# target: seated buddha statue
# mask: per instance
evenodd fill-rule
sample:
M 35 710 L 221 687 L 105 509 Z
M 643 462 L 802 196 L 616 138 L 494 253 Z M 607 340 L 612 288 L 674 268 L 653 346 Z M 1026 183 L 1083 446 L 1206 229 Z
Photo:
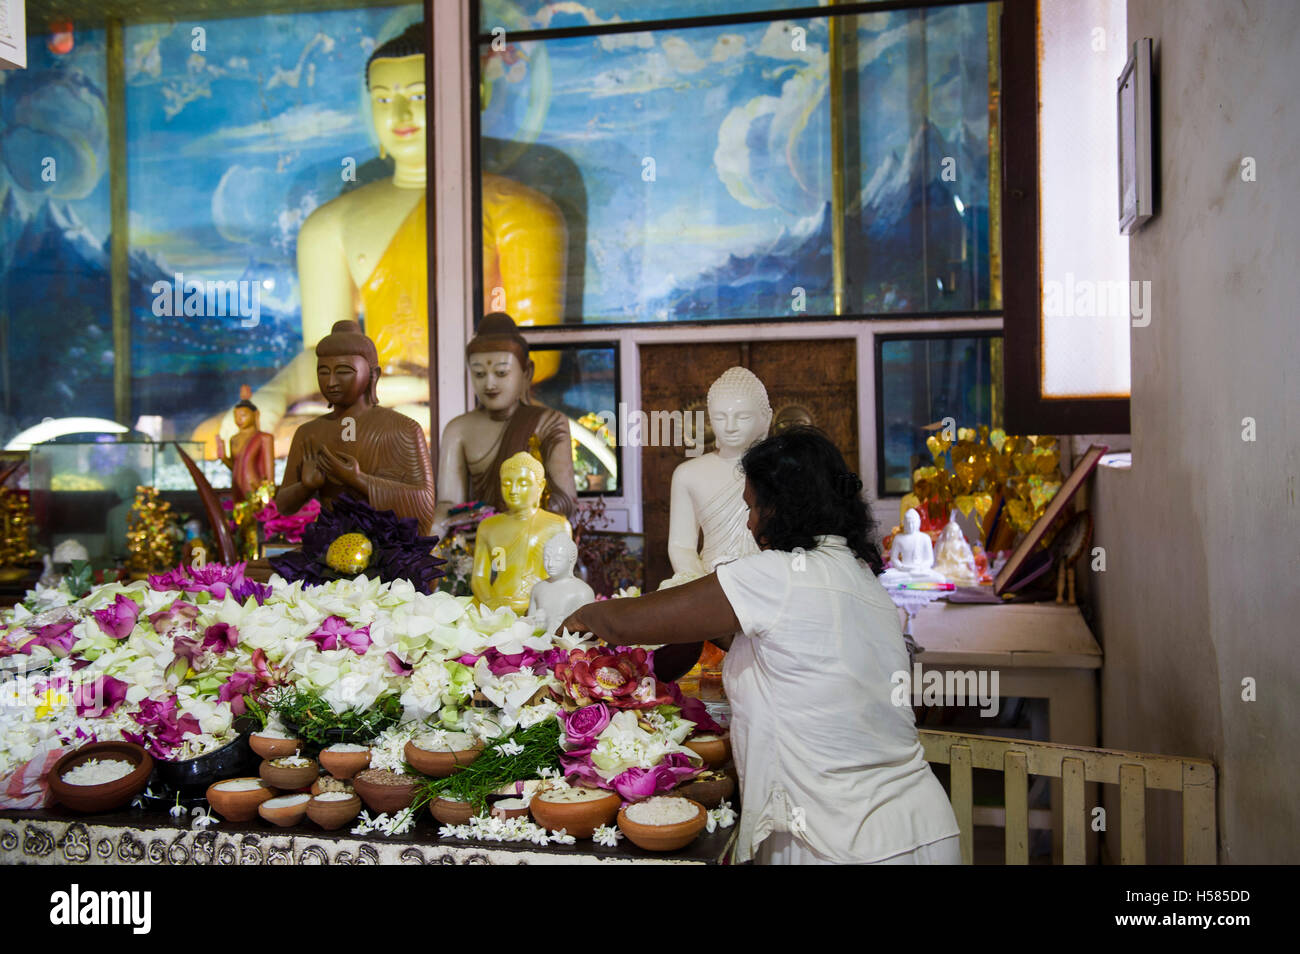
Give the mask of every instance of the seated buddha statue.
M 504 499 L 504 512 L 483 520 L 477 528 L 471 589 L 481 605 L 493 610 L 509 605 L 520 616 L 527 613 L 534 584 L 548 577 L 543 561 L 545 545 L 551 537 L 560 533 L 572 537 L 571 526 L 566 518 L 540 508 L 540 500 L 546 481 L 542 464 L 526 451 L 514 455 L 502 464 L 499 478 L 501 494 Z
M 772 414 L 765 387 L 757 376 L 745 368 L 731 367 L 712 383 L 707 396 L 707 407 L 718 450 L 679 464 L 671 479 L 668 554 L 675 575 L 665 584 L 672 585 L 712 572 L 721 563 L 760 552 L 748 527 L 748 508 L 743 498 L 745 479 L 737 464 L 751 445 L 767 436 Z M 696 549 L 702 531 L 702 547 Z
M 344 492 L 364 500 L 377 510 L 393 510 L 398 516 L 416 518 L 422 534 L 428 534 L 433 518 L 435 498 L 428 446 L 420 426 L 408 417 L 378 404 L 377 386 L 382 374 L 375 346 L 353 320 L 338 321 L 316 347 L 318 388 L 332 409 L 327 414 L 301 425 L 293 435 L 283 481 L 274 501 L 282 514 L 293 514 L 314 496 L 327 508 Z
M 935 550 L 935 562 L 932 569 L 950 583 L 969 586 L 978 583 L 979 576 L 973 551 L 964 536 L 954 512 L 942 532 Z
M 277 431 L 277 425 L 296 404 L 316 394 L 314 343 L 338 320 L 357 320 L 375 343 L 383 376 L 377 396 L 386 405 L 415 418 L 429 434 L 429 307 L 426 132 L 426 25 L 417 22 L 396 38 L 377 46 L 367 62 L 366 77 L 373 126 L 380 142 L 380 158 L 394 161 L 393 175 L 355 188 L 319 206 L 304 222 L 298 234 L 297 263 L 302 309 L 303 351 L 252 396 L 262 409 L 264 424 L 283 442 L 292 422 Z M 503 177 L 484 173 L 481 180 L 485 312 L 509 308 L 521 325 L 559 323 L 563 318 L 568 237 L 563 216 L 556 204 L 541 193 Z M 234 419 L 228 414 L 209 418 L 194 432 L 193 439 L 203 441 L 235 431 Z M 542 381 L 558 370 L 559 355 L 552 351 L 539 362 L 535 378 Z
M 921 521 L 919 512 L 914 508 L 907 511 L 904 518 L 902 531 L 894 536 L 889 552 L 890 566 L 879 577 L 880 582 L 886 585 L 916 582 L 944 582 L 943 577 L 933 569 L 935 558 L 933 544 L 929 535 L 920 529 Z
M 596 597 L 591 585 L 573 575 L 578 553 L 577 544 L 566 534 L 554 533 L 543 547 L 543 566 L 548 577 L 535 582 L 531 591 L 528 613 L 548 634 L 554 635 L 559 624 L 578 608 L 594 601 Z
M 466 349 L 471 381 L 480 406 L 451 420 L 444 430 L 439 447 L 438 501 L 435 533 L 444 537 L 450 508 L 472 499 L 487 503 L 497 510 L 505 509 L 501 471 L 505 461 L 529 449 L 534 437 L 543 463 L 546 489 L 543 508 L 568 519 L 575 511 L 577 495 L 573 471 L 572 442 L 568 420 L 562 412 L 527 401 L 534 370 L 527 343 L 509 314 L 486 314 Z

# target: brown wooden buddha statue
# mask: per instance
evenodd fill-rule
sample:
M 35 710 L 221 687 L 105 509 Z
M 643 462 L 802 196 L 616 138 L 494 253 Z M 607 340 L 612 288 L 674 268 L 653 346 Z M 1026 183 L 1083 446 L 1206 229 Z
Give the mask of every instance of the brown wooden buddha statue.
M 435 500 L 431 463 L 427 444 L 419 423 L 376 402 L 376 386 L 381 372 L 374 343 L 362 333 L 356 321 L 344 320 L 334 323 L 332 330 L 316 347 L 318 384 L 332 411 L 298 427 L 293 436 L 282 486 L 274 499 L 280 512 L 292 515 L 314 496 L 327 508 L 344 492 L 365 500 L 377 510 L 391 510 L 403 517 L 415 517 L 423 534 L 428 534 L 433 521 Z
M 449 508 L 470 500 L 484 501 L 500 512 L 507 510 L 500 486 L 500 466 L 518 452 L 530 451 L 530 441 L 535 437 L 545 473 L 547 495 L 542 502 L 544 509 L 569 519 L 575 513 L 577 497 L 572 462 L 572 445 L 568 419 L 560 411 L 528 402 L 534 370 L 527 343 L 509 314 L 494 313 L 484 316 L 466 350 L 471 379 L 480 406 L 450 421 L 442 434 L 438 474 L 438 514 L 433 531 L 443 536 Z

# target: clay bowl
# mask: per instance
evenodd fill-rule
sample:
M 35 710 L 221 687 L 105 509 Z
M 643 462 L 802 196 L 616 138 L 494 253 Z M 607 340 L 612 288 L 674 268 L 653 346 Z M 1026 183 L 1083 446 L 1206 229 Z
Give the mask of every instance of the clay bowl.
M 214 783 L 206 790 L 206 798 L 212 809 L 229 822 L 249 822 L 258 814 L 259 806 L 264 802 L 279 794 L 262 779 L 254 778 L 250 780 L 259 782 L 259 787 L 243 791 L 225 790 L 220 787 L 234 781 L 250 781 L 248 777 L 237 779 L 230 779 Z
M 551 831 L 565 830 L 568 834 L 580 839 L 591 838 L 596 828 L 613 822 L 618 813 L 622 801 L 619 795 L 613 792 L 604 792 L 601 798 L 579 802 L 557 802 L 545 800 L 548 793 L 544 792 L 534 796 L 530 804 L 531 813 L 538 825 Z
M 415 745 L 413 740 L 406 744 L 404 752 L 406 761 L 421 774 L 436 778 L 448 777 L 460 769 L 476 760 L 483 750 L 483 746 L 481 742 L 471 749 L 455 752 L 439 752 L 422 749 Z
M 304 793 L 276 797 L 260 803 L 257 808 L 257 812 L 264 820 L 281 827 L 289 827 L 299 824 L 306 815 L 311 798 Z
M 356 790 L 351 784 L 350 780 L 339 780 L 332 777 L 334 776 L 323 776 L 315 781 L 311 786 L 309 792 L 313 797 L 327 791 L 335 791 L 340 790 L 352 793 Z M 335 786 L 340 784 L 343 785 L 341 789 Z M 328 783 L 336 783 L 333 785 Z
M 297 739 L 287 739 L 261 735 L 253 732 L 249 737 L 249 745 L 255 753 L 263 759 L 270 760 L 297 753 L 301 748 L 301 741 Z
M 74 811 L 86 813 L 108 812 L 123 807 L 145 790 L 154 767 L 154 760 L 141 746 L 127 742 L 102 742 L 86 745 L 60 758 L 47 775 L 50 791 L 57 802 Z M 64 783 L 63 776 L 66 772 L 89 759 L 129 761 L 134 767 L 130 774 L 111 782 L 97 785 L 79 785 Z
M 491 806 L 490 815 L 504 820 L 528 815 L 529 808 L 522 798 L 512 798 L 501 799 Z
M 717 808 L 722 801 L 731 799 L 736 790 L 736 780 L 732 775 L 709 771 L 708 777 L 695 779 L 685 782 L 674 790 L 675 794 L 697 801 L 708 809 Z
M 307 788 L 320 776 L 319 764 L 314 760 L 307 760 L 308 764 L 300 766 L 278 765 L 274 760 L 264 760 L 259 769 L 259 775 L 269 786 L 287 791 L 294 791 Z
M 691 799 L 685 799 L 698 809 L 697 817 L 686 821 L 668 825 L 649 825 L 638 823 L 627 818 L 627 810 L 629 806 L 623 806 L 619 811 L 617 816 L 619 828 L 632 843 L 648 851 L 665 852 L 676 851 L 689 845 L 704 828 L 707 820 L 706 811 L 703 806 Z
M 414 778 L 395 784 L 381 784 L 373 779 L 383 777 L 387 770 L 367 769 L 353 777 L 351 781 L 357 794 L 372 812 L 392 814 L 410 806 L 414 799 L 418 780 Z
M 369 767 L 371 759 L 371 753 L 369 749 L 358 752 L 336 752 L 327 748 L 320 751 L 318 756 L 321 766 L 332 776 L 337 779 L 344 780 L 352 778 L 356 773 L 364 770 Z
M 343 827 L 356 818 L 361 809 L 361 800 L 355 794 L 346 799 L 322 801 L 319 797 L 313 797 L 307 805 L 306 814 L 311 820 L 325 830 L 333 830 Z
M 725 764 L 730 759 L 731 753 L 729 734 L 724 732 L 718 738 L 701 740 L 694 738 L 687 738 L 683 744 L 697 753 L 709 768 L 716 768 Z
M 441 797 L 431 802 L 429 807 L 430 813 L 437 821 L 444 825 L 459 825 L 466 824 L 476 813 L 471 803 L 451 800 Z

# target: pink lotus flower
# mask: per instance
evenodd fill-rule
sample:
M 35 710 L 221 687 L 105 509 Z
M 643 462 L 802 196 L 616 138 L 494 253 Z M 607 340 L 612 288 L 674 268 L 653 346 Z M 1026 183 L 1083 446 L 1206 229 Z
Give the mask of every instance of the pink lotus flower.
M 65 658 L 77 641 L 77 637 L 70 632 L 77 622 L 74 618 L 69 618 L 39 627 L 35 632 L 34 638 L 25 643 L 17 652 L 28 655 L 38 646 L 44 646 L 54 655 L 59 658 Z
M 230 704 L 232 714 L 236 716 L 244 715 L 247 709 L 245 695 L 256 695 L 260 688 L 260 681 L 257 673 L 238 671 L 233 673 L 225 683 L 219 688 L 218 699 L 222 702 L 226 702 Z
M 239 640 L 239 633 L 237 627 L 226 623 L 215 623 L 206 628 L 203 638 L 202 645 L 203 650 L 210 650 L 217 655 L 222 655 L 227 651 L 235 648 Z
M 312 498 L 296 514 L 286 515 L 279 512 L 272 500 L 257 516 L 257 520 L 263 524 L 264 537 L 269 540 L 281 534 L 289 543 L 301 543 L 306 527 L 316 519 L 320 512 L 320 501 Z
M 612 779 L 612 788 L 628 801 L 649 797 L 658 793 L 669 792 L 682 782 L 698 773 L 699 769 L 690 765 L 688 757 L 681 753 L 673 753 L 652 768 L 631 767 Z
M 563 716 L 566 736 L 566 749 L 572 751 L 569 747 L 593 746 L 600 733 L 608 726 L 612 716 L 610 709 L 604 703 L 595 703 L 576 710 Z
M 185 735 L 196 735 L 202 731 L 196 718 L 190 715 L 177 716 L 177 698 L 173 695 L 161 700 L 145 699 L 141 701 L 139 709 L 132 717 L 144 730 L 140 733 L 122 732 L 123 737 L 144 746 L 153 756 L 169 761 L 175 749 L 182 745 Z
M 601 700 L 618 709 L 645 709 L 672 702 L 671 687 L 655 679 L 651 665 L 651 656 L 643 649 L 637 648 L 608 652 L 597 649 L 571 651 L 567 661 L 558 663 L 554 668 L 554 675 L 562 682 L 563 698 L 566 703 L 585 706 Z
M 140 605 L 125 595 L 118 594 L 112 605 L 104 609 L 94 611 L 94 617 L 100 628 L 107 636 L 119 640 L 125 638 L 131 634 L 141 611 Z
M 241 603 L 254 596 L 260 605 L 272 592 L 270 587 L 245 578 L 244 573 L 246 564 L 241 562 L 230 566 L 218 563 L 209 563 L 197 568 L 182 565 L 164 574 L 151 575 L 149 579 L 150 587 L 157 591 L 179 590 L 189 592 L 208 592 L 216 599 L 222 599 L 228 594 Z
M 344 618 L 337 616 L 330 616 L 323 621 L 316 631 L 307 638 L 315 642 L 321 651 L 333 650 L 345 647 L 352 649 L 357 655 L 364 655 L 371 644 L 368 625 L 354 629 Z
M 109 715 L 125 700 L 128 688 L 127 683 L 108 675 L 102 675 L 89 684 L 83 683 L 78 685 L 73 694 L 73 699 L 78 716 L 102 717 Z
M 514 673 L 526 667 L 538 674 L 546 670 L 553 670 L 555 666 L 564 661 L 566 657 L 562 650 L 537 651 L 532 649 L 525 649 L 520 653 L 506 655 L 493 648 L 488 648 L 481 656 L 487 660 L 488 668 L 493 675 L 498 676 Z M 473 667 L 474 661 L 466 664 Z
M 391 672 L 395 675 L 402 676 L 408 676 L 412 674 L 414 667 L 406 663 L 394 652 L 388 651 L 385 655 L 387 661 Z
M 192 629 L 194 621 L 199 614 L 199 607 L 179 599 L 166 609 L 150 614 L 147 618 L 159 636 L 166 638 L 175 629 Z

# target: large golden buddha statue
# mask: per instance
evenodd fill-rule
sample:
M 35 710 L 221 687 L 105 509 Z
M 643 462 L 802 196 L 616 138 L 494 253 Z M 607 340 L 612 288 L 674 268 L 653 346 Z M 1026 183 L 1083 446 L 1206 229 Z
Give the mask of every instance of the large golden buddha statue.
M 381 158 L 392 157 L 394 175 L 348 191 L 315 209 L 299 231 L 297 254 L 304 350 L 254 395 L 266 426 L 283 443 L 292 425 L 276 427 L 294 404 L 314 397 L 316 361 L 309 348 L 339 320 L 357 320 L 375 343 L 383 375 L 378 394 L 383 403 L 415 419 L 430 433 L 428 364 L 427 179 L 426 133 L 425 24 L 419 23 L 375 49 L 367 65 L 367 86 Z M 567 232 L 562 214 L 549 198 L 512 180 L 485 173 L 481 185 L 485 312 L 509 308 L 521 325 L 550 324 L 562 321 L 566 278 Z M 194 439 L 203 441 L 235 431 L 233 417 L 226 415 L 209 419 L 195 431 Z M 558 354 L 551 353 L 538 363 L 537 380 L 548 378 L 558 367 Z
M 337 321 L 331 333 L 322 339 L 316 349 L 319 390 L 331 406 L 330 413 L 301 425 L 294 434 L 281 487 L 275 498 L 276 507 L 284 514 L 296 513 L 311 497 L 318 497 L 324 507 L 328 507 L 345 492 L 364 500 L 377 510 L 393 510 L 398 516 L 416 518 L 422 534 L 429 534 L 435 503 L 432 471 L 427 442 L 417 422 L 377 403 L 377 385 L 382 375 L 376 348 L 353 321 Z
M 439 447 L 437 516 L 433 532 L 444 537 L 450 508 L 470 500 L 485 502 L 498 511 L 506 509 L 502 470 L 506 461 L 534 446 L 540 456 L 547 494 L 543 502 L 544 508 L 567 519 L 574 514 L 577 498 L 573 468 L 571 431 L 567 417 L 560 411 L 529 402 L 529 390 L 535 373 L 529 347 L 509 314 L 486 314 L 466 349 L 471 381 L 480 406 L 451 420 L 444 430 Z

